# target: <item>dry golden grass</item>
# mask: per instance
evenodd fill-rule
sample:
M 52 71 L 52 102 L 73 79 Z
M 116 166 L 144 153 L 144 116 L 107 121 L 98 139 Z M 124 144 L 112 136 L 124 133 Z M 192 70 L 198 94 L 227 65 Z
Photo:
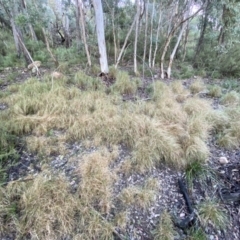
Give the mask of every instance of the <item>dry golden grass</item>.
M 71 234 L 75 226 L 75 215 L 78 210 L 78 201 L 69 191 L 69 187 L 67 181 L 62 177 L 53 177 L 48 173 L 42 173 L 34 179 L 23 182 L 14 182 L 9 184 L 4 190 L 1 187 L 0 217 L 0 221 L 4 221 L 1 230 L 2 233 L 10 228 L 14 226 L 14 230 L 16 231 L 16 237 L 24 238 L 29 235 L 31 239 L 58 239 L 65 234 Z M 6 223 L 6 216 L 8 219 L 9 223 Z
M 80 141 L 85 148 L 96 149 L 92 152 L 83 152 L 74 159 L 78 167 L 76 173 L 80 180 L 78 189 L 76 194 L 70 193 L 66 179 L 46 173 L 41 174 L 31 181 L 21 186 L 20 190 L 15 192 L 13 185 L 6 188 L 1 188 L 0 211 L 0 220 L 3 224 L 0 230 L 11 229 L 16 229 L 18 237 L 29 235 L 33 238 L 46 239 L 59 239 L 64 236 L 68 235 L 75 239 L 113 239 L 114 226 L 124 229 L 129 219 L 127 208 L 133 205 L 145 210 L 152 204 L 159 189 L 159 184 L 156 179 L 149 179 L 141 186 L 130 186 L 122 190 L 116 199 L 113 195 L 113 186 L 117 179 L 116 175 L 122 173 L 129 175 L 135 171 L 145 173 L 164 162 L 176 168 L 183 168 L 193 161 L 205 162 L 208 158 L 209 152 L 206 142 L 212 130 L 220 134 L 219 143 L 229 147 L 237 147 L 240 142 L 240 109 L 228 107 L 221 110 L 213 110 L 210 102 L 196 96 L 192 97 L 180 82 L 173 83 L 170 87 L 159 81 L 155 82 L 152 87 L 152 99 L 148 101 L 123 102 L 121 94 L 136 94 L 138 80 L 131 80 L 125 72 L 116 72 L 116 81 L 108 95 L 98 79 L 94 79 L 80 71 L 67 83 L 67 79 L 53 80 L 48 76 L 41 82 L 35 79 L 30 79 L 23 84 L 10 87 L 12 94 L 4 96 L 2 100 L 8 104 L 9 108 L 0 115 L 0 121 L 4 123 L 9 131 L 15 134 L 26 134 L 26 147 L 32 152 L 48 156 L 52 154 L 65 154 L 66 149 L 65 144 Z M 173 239 L 175 234 L 169 214 L 165 212 L 155 233 L 155 239 Z M 121 209 L 114 218 L 108 218 L 116 200 L 121 202 L 127 209 Z M 116 168 L 112 168 L 115 162 L 119 158 L 120 146 L 127 147 L 129 153 Z M 20 208 L 15 208 L 12 202 L 18 204 Z
M 146 210 L 151 204 L 154 200 L 155 195 L 155 191 L 150 189 L 148 189 L 145 187 L 141 187 L 129 186 L 131 187 L 124 188 L 120 194 L 119 197 L 120 200 L 125 207 L 129 207 L 133 205 L 144 210 Z
M 201 222 L 205 227 L 210 224 L 214 226 L 216 228 L 225 229 L 226 226 L 228 221 L 226 212 L 225 211 L 221 205 L 215 201 L 210 199 L 201 203 L 198 208 L 198 211 Z
M 221 87 L 217 85 L 212 85 L 214 86 L 209 86 L 208 89 L 208 95 L 215 98 L 223 96 L 222 95 L 222 89 Z
M 118 71 L 116 74 L 116 81 L 113 86 L 113 90 L 119 92 L 121 94 L 135 94 L 137 89 L 137 86 L 136 81 L 131 80 L 127 72 L 122 71 Z
M 33 151 L 41 151 L 41 143 L 48 133 L 54 130 L 65 130 L 66 141 L 72 141 L 85 140 L 89 139 L 99 146 L 107 144 L 124 144 L 132 150 L 132 165 L 137 170 L 141 172 L 147 171 L 157 164 L 162 161 L 175 166 L 181 167 L 186 165 L 186 159 L 194 158 L 201 148 L 203 148 L 201 156 L 206 156 L 206 147 L 204 143 L 212 126 L 209 116 L 212 110 L 209 102 L 197 97 L 187 99 L 183 104 L 176 101 L 176 95 L 185 91 L 179 83 L 170 87 L 158 80 L 153 87 L 153 101 L 122 102 L 120 95 L 123 93 L 133 93 L 136 89 L 132 92 L 127 90 L 129 85 L 133 83 L 125 72 L 117 72 L 117 80 L 114 87 L 120 94 L 113 94 L 107 95 L 102 88 L 96 88 L 91 85 L 93 80 L 82 72 L 77 72 L 74 78 L 74 82 L 82 87 L 85 83 L 90 85 L 87 91 L 82 91 L 73 86 L 67 88 L 64 81 L 55 81 L 53 85 L 51 80 L 40 82 L 34 79 L 30 79 L 24 84 L 18 87 L 18 91 L 5 99 L 10 107 L 8 114 L 9 123 L 8 124 L 11 131 L 17 134 L 33 133 L 35 137 L 27 141 L 30 149 Z M 57 150 L 57 145 L 63 141 L 60 139 L 48 138 L 47 142 L 53 140 L 46 152 L 50 154 Z M 200 143 L 198 150 L 196 143 Z
M 84 156 L 83 161 L 79 161 L 79 167 L 78 171 L 82 179 L 78 191 L 81 199 L 86 203 L 94 206 L 97 208 L 99 208 L 102 213 L 108 213 L 112 206 L 112 185 L 116 177 L 112 172 L 109 167 L 110 162 L 112 161 L 112 157 L 110 153 L 105 150 L 104 151 L 100 151 L 89 154 Z
M 240 108 L 238 107 L 237 107 L 230 106 L 225 109 L 220 111 L 219 115 L 222 116 L 218 119 L 219 127 L 217 132 L 219 136 L 218 141 L 219 145 L 224 147 L 230 149 L 238 148 L 240 144 L 240 120 L 239 122 L 240 116 Z
M 26 137 L 27 149 L 32 153 L 39 154 L 43 156 L 57 155 L 60 154 L 62 155 L 66 153 L 66 149 L 65 142 L 66 140 L 64 135 L 62 136 L 58 136 L 60 135 L 56 136 L 30 136 Z
M 200 92 L 204 90 L 205 88 L 205 86 L 202 80 L 198 79 L 197 80 L 193 82 L 190 86 L 190 88 L 189 88 L 192 94 L 195 94 Z
M 154 238 L 154 240 L 174 240 L 177 235 L 176 230 L 175 232 L 174 227 L 170 214 L 166 211 L 164 211 L 161 216 L 160 220 L 156 228 L 153 232 Z
M 228 106 L 232 106 L 236 105 L 235 106 L 239 105 L 240 101 L 240 97 L 239 93 L 238 93 L 235 91 L 231 91 L 222 96 L 221 101 L 220 101 L 223 105 Z

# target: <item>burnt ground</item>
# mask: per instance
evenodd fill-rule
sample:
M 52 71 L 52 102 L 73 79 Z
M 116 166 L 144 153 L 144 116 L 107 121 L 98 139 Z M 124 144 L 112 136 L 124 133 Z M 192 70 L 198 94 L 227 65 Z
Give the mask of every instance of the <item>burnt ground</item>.
M 202 180 L 195 179 L 191 188 L 187 189 L 191 204 L 196 211 L 197 205 L 205 199 L 215 199 L 225 210 L 229 216 L 227 228 L 224 231 L 216 229 L 210 224 L 206 227 L 203 227 L 197 217 L 195 224 L 203 229 L 208 239 L 213 240 L 235 240 L 240 239 L 240 202 L 239 198 L 240 186 L 240 149 L 233 150 L 229 151 L 218 146 L 213 136 L 208 139 L 208 144 L 210 151 L 210 155 L 207 167 L 211 169 L 211 173 L 206 179 Z M 150 176 L 157 179 L 160 185 L 160 189 L 153 204 L 144 211 L 135 207 L 131 208 L 129 212 L 130 220 L 124 233 L 116 229 L 120 236 L 127 235 L 129 239 L 149 240 L 153 239 L 152 232 L 156 226 L 163 210 L 166 209 L 170 211 L 175 221 L 178 234 L 177 239 L 189 239 L 186 234 L 190 229 L 190 225 L 183 229 L 176 223 L 183 220 L 189 216 L 189 212 L 184 198 L 179 188 L 178 179 L 182 179 L 185 184 L 184 172 L 161 165 L 144 175 L 135 173 L 130 176 L 120 175 L 119 180 L 115 183 L 114 192 L 116 195 L 124 188 L 130 185 L 140 185 Z M 92 152 L 96 150 L 95 148 L 86 148 L 79 142 L 68 145 L 68 154 L 64 156 L 60 155 L 52 156 L 50 165 L 55 172 L 64 172 L 71 182 L 73 192 L 76 188 L 79 181 L 75 175 L 75 167 L 74 156 L 78 156 L 87 152 Z M 27 152 L 19 141 L 18 152 L 20 156 L 17 162 L 12 162 L 7 171 L 7 181 L 11 181 L 18 180 L 27 176 L 37 174 L 42 171 L 39 158 Z M 5 91 L 9 81 L 8 75 L 14 73 L 11 83 L 19 83 L 23 82 L 32 75 L 31 72 L 22 69 L 8 69 L 0 73 L 0 90 Z M 117 162 L 111 167 L 114 169 L 118 167 L 125 158 L 129 156 L 129 150 L 124 146 L 119 146 L 120 153 Z M 143 86 L 139 89 L 138 96 L 143 99 L 147 99 L 146 87 L 153 81 L 150 77 L 143 80 Z M 228 164 L 219 164 L 219 157 L 227 157 Z M 123 96 L 124 101 L 133 101 L 136 99 L 132 96 Z M 182 80 L 184 84 L 187 88 L 194 79 Z M 216 110 L 219 106 L 219 99 L 214 99 L 213 106 Z M 10 233 L 9 236 L 5 236 L 1 239 L 14 239 L 14 235 Z M 0 112 L 8 107 L 0 103 Z M 203 80 L 208 84 L 217 83 L 208 79 Z M 114 217 L 114 211 L 119 210 L 117 206 L 108 218 Z M 200 97 L 208 98 L 207 93 L 202 93 Z M 49 69 L 43 69 L 42 72 L 49 72 Z M 170 83 L 175 80 L 168 80 L 164 82 Z M 228 198 L 228 196 L 235 196 L 235 198 Z M 120 239 L 117 235 L 115 239 Z

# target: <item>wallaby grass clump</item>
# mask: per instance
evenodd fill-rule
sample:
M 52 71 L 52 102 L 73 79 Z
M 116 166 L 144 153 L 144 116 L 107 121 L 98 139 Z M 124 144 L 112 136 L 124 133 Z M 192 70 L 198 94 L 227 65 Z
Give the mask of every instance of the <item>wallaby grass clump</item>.
M 135 94 L 137 90 L 137 86 L 136 81 L 131 80 L 127 72 L 121 71 L 117 71 L 116 76 L 116 81 L 112 87 L 113 87 L 113 91 L 116 91 L 120 93 L 121 94 Z
M 220 98 L 221 104 L 222 104 L 226 106 L 233 106 L 233 105 L 237 106 L 240 102 L 240 97 L 239 93 L 238 93 L 235 91 L 231 91 L 222 96 L 221 100 Z
M 205 88 L 205 86 L 202 80 L 199 79 L 195 81 L 190 85 L 190 90 L 192 94 L 195 94 L 200 92 L 204 90 Z
M 148 179 L 141 185 L 137 186 L 131 185 L 122 189 L 120 193 L 114 196 L 113 187 L 118 180 L 117 175 L 124 174 L 129 175 L 133 172 L 146 173 L 164 163 L 179 169 L 186 168 L 186 174 L 189 181 L 196 176 L 204 177 L 210 173 L 204 167 L 209 155 L 209 150 L 206 143 L 210 133 L 215 133 L 219 135 L 218 142 L 226 146 L 237 146 L 240 142 L 240 113 L 239 108 L 227 106 L 214 111 L 211 106 L 211 102 L 190 94 L 189 90 L 185 89 L 180 81 L 168 85 L 159 81 L 154 82 L 149 89 L 150 101 L 122 101 L 122 94 L 135 94 L 139 85 L 139 79 L 130 80 L 126 72 L 116 72 L 116 81 L 111 87 L 111 92 L 107 94 L 101 82 L 79 71 L 70 79 L 55 80 L 48 76 L 44 77 L 42 81 L 32 78 L 20 85 L 13 85 L 9 87 L 10 94 L 2 96 L 1 101 L 7 104 L 9 108 L 0 113 L 0 119 L 4 130 L 1 134 L 0 146 L 5 152 L 9 142 L 8 137 L 12 135 L 24 136 L 28 151 L 42 155 L 46 161 L 53 155 L 65 155 L 68 151 L 66 143 L 80 142 L 91 151 L 83 152 L 75 157 L 77 169 L 75 173 L 79 181 L 77 193 L 71 193 L 66 179 L 56 174 L 42 173 L 28 182 L 16 183 L 1 188 L 0 211 L 1 231 L 8 229 L 16 229 L 17 235 L 24 238 L 28 235 L 33 238 L 46 239 L 59 239 L 64 236 L 70 236 L 74 239 L 113 239 L 113 232 L 115 227 L 124 228 L 129 220 L 129 212 L 132 205 L 145 210 L 152 204 L 159 189 L 159 185 L 156 179 Z M 170 215 L 165 211 L 154 233 L 155 239 L 174 239 L 175 234 Z M 129 153 L 115 169 L 114 165 L 119 157 L 118 147 L 124 146 Z M 116 207 L 118 211 L 115 216 L 109 217 L 117 200 L 122 207 Z M 202 208 L 200 212 L 204 215 L 207 211 Z M 20 189 L 14 194 L 17 185 Z
M 158 224 L 154 230 L 153 232 L 154 238 L 154 240 L 174 240 L 177 235 L 177 233 L 174 228 L 173 222 L 170 214 L 165 210 L 162 214 L 160 218 L 160 220 Z
M 214 172 L 205 164 L 203 164 L 199 159 L 188 163 L 185 169 L 185 177 L 187 182 L 190 187 L 191 188 L 192 188 L 194 179 L 198 179 L 201 182 L 206 180 L 208 178 L 214 177 Z
M 70 194 L 68 183 L 63 177 L 53 177 L 47 173 L 42 173 L 34 179 L 23 182 L 16 181 L 8 184 L 6 188 L 1 188 L 0 195 L 1 193 L 0 214 L 0 221 L 4 224 L 1 224 L 1 234 L 10 230 L 13 226 L 16 233 L 16 237 L 20 237 L 24 238 L 29 235 L 32 239 L 36 238 L 43 239 L 58 239 L 65 234 L 71 234 L 74 228 L 75 215 L 78 208 L 78 202 L 76 198 Z
M 240 116 L 240 107 L 229 106 L 221 110 L 216 111 L 212 116 L 212 120 L 215 124 L 214 125 L 214 129 L 217 134 L 217 141 L 219 145 L 228 149 L 231 149 L 238 148 L 240 144 L 240 120 L 239 122 Z
M 209 200 L 206 200 L 199 205 L 198 207 L 198 211 L 201 222 L 205 228 L 208 224 L 212 224 L 215 228 L 225 229 L 227 222 L 227 215 L 225 211 L 221 206 L 221 205 L 214 200 Z
M 222 88 L 220 86 L 216 85 L 212 85 L 208 87 L 208 95 L 215 98 L 218 98 L 222 96 Z
M 148 178 L 150 179 L 147 179 L 144 185 L 145 186 L 130 186 L 126 188 L 123 189 L 119 195 L 119 199 L 125 207 L 129 207 L 133 205 L 144 210 L 146 210 L 151 204 L 154 201 L 156 193 L 159 189 L 159 185 L 156 179 L 152 178 Z
M 112 195 L 111 188 L 112 190 L 112 185 L 116 177 L 110 170 L 109 165 L 112 160 L 111 154 L 107 150 L 103 151 L 100 151 L 84 156 L 83 161 L 80 161 L 79 166 L 79 173 L 82 179 L 81 183 L 80 183 L 78 191 L 82 199 L 85 203 L 90 204 L 98 208 L 100 208 L 102 213 L 108 213 L 112 206 Z
M 189 160 L 198 158 L 202 161 L 207 159 L 208 151 L 205 142 L 212 125 L 210 120 L 211 107 L 209 102 L 197 97 L 186 99 L 182 104 L 176 101 L 176 90 L 178 94 L 186 91 L 178 84 L 175 88 L 158 81 L 153 85 L 152 102 L 122 102 L 120 94 L 126 93 L 118 82 L 125 81 L 132 84 L 127 74 L 123 72 L 117 74 L 117 81 L 113 86 L 119 93 L 107 95 L 102 88 L 94 85 L 93 79 L 80 71 L 75 76 L 72 83 L 85 89 L 80 90 L 73 86 L 66 88 L 66 82 L 46 80 L 41 83 L 35 79 L 30 79 L 25 83 L 17 88 L 14 94 L 5 98 L 4 101 L 11 106 L 7 112 L 9 130 L 15 134 L 34 134 L 34 137 L 27 137 L 28 148 L 32 151 L 43 152 L 47 142 L 48 146 L 45 151 L 49 155 L 57 152 L 63 141 L 74 141 L 92 139 L 97 144 L 124 144 L 132 150 L 132 166 L 140 172 L 144 172 L 163 161 L 175 166 L 182 167 L 186 165 Z M 53 130 L 65 131 L 61 134 L 55 138 L 45 136 Z
M 74 78 L 71 80 L 69 81 L 72 83 L 76 86 L 82 89 L 83 90 L 94 90 L 103 89 L 104 87 L 103 85 L 97 77 L 94 78 L 94 77 L 89 76 L 82 71 L 77 71 L 79 72 L 75 73 Z

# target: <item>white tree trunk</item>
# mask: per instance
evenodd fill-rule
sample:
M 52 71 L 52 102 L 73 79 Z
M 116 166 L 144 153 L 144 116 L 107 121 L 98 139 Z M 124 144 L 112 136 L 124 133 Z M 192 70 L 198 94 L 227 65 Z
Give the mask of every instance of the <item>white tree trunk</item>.
M 11 25 L 14 39 L 15 45 L 17 52 L 17 54 L 20 58 L 21 52 L 21 50 L 18 37 L 16 36 L 18 35 L 15 23 L 13 17 L 12 17 L 10 21 L 11 21 Z
M 183 24 L 182 29 L 181 29 L 176 43 L 172 52 L 170 56 L 169 65 L 168 64 L 167 75 L 169 79 L 171 76 L 171 69 L 173 61 L 174 58 L 178 47 L 181 40 L 183 34 L 187 25 L 187 22 L 186 22 L 184 23 Z
M 136 0 L 137 8 L 137 16 L 136 25 L 135 34 L 134 49 L 134 72 L 136 76 L 138 74 L 137 65 L 137 51 L 138 35 L 139 24 L 140 14 L 140 4 L 139 0 Z
M 187 20 L 182 23 L 182 27 L 179 33 L 178 38 L 173 50 L 172 49 L 172 53 L 171 53 L 169 62 L 167 72 L 167 77 L 170 78 L 171 76 L 171 71 L 173 60 L 175 56 L 177 50 L 180 42 L 182 38 L 184 32 L 188 24 L 189 20 L 189 16 L 190 10 L 192 4 L 192 0 L 191 2 L 190 0 L 187 7 L 186 15 L 185 19 Z M 194 17 L 194 14 L 193 15 Z
M 155 0 L 154 1 L 152 7 L 152 11 L 151 22 L 150 37 L 150 41 L 149 56 L 149 67 L 152 67 L 152 47 L 153 31 L 153 22 L 154 16 L 155 4 Z
M 98 43 L 100 58 L 100 62 L 101 72 L 105 74 L 106 74 L 109 72 L 107 56 L 105 39 L 104 24 L 103 13 L 102 4 L 101 0 L 93 0 L 93 2 L 95 13 L 96 28 L 97 32 Z
M 145 16 L 145 26 L 144 41 L 144 46 L 143 61 L 143 76 L 144 78 L 145 66 L 146 52 L 147 44 L 148 34 L 147 36 L 148 26 L 148 12 L 149 0 L 148 0 L 146 4 L 148 5 L 146 5 Z
M 159 20 L 157 30 L 156 41 L 154 53 L 153 58 L 152 65 L 153 69 L 155 65 L 155 61 L 158 48 L 158 40 L 159 36 L 160 28 L 162 17 L 162 13 L 161 4 L 159 7 Z
M 133 28 L 135 25 L 137 19 L 137 15 L 136 14 L 133 22 L 127 34 L 123 45 L 119 54 L 117 61 L 115 65 L 115 67 L 116 69 L 122 57 L 124 51 L 126 47 L 128 39 L 133 29 Z
M 82 37 L 84 44 L 85 50 L 87 57 L 88 61 L 88 65 L 91 66 L 91 59 L 88 46 L 86 37 L 85 24 L 84 15 L 83 8 L 83 4 L 82 0 L 81 0 L 79 5 L 78 5 L 80 13 L 80 21 L 82 33 Z

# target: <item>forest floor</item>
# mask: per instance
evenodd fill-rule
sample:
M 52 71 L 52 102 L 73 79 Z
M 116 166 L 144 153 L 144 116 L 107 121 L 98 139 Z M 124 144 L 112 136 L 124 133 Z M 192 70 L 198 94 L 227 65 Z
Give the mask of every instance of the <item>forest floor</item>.
M 115 239 L 147 240 L 154 239 L 196 239 L 224 240 L 240 238 L 240 166 L 239 131 L 234 129 L 234 124 L 240 120 L 233 120 L 239 112 L 239 99 L 236 91 L 235 98 L 227 101 L 224 96 L 233 91 L 240 81 L 236 80 L 227 84 L 220 80 L 195 78 L 182 80 L 166 80 L 133 78 L 135 86 L 125 82 L 115 86 L 115 81 L 100 78 L 87 80 L 92 81 L 91 86 L 82 79 L 77 70 L 62 80 L 42 77 L 51 73 L 50 69 L 40 68 L 42 80 L 26 80 L 32 77 L 29 71 L 22 69 L 7 69 L 0 73 L 0 110 L 1 122 L 17 139 L 16 147 L 19 158 L 3 160 L 0 172 L 3 177 L 0 195 L 0 238 L 8 240 L 17 238 L 24 239 Z M 179 186 L 179 179 L 186 187 L 190 201 L 188 204 Z M 189 203 L 194 210 L 194 215 L 189 208 Z M 178 100 L 171 102 L 173 97 Z M 61 100 L 61 94 L 66 98 Z M 169 103 L 163 106 L 163 101 Z M 226 111 L 223 117 L 221 111 Z M 186 226 L 181 226 L 185 220 Z

